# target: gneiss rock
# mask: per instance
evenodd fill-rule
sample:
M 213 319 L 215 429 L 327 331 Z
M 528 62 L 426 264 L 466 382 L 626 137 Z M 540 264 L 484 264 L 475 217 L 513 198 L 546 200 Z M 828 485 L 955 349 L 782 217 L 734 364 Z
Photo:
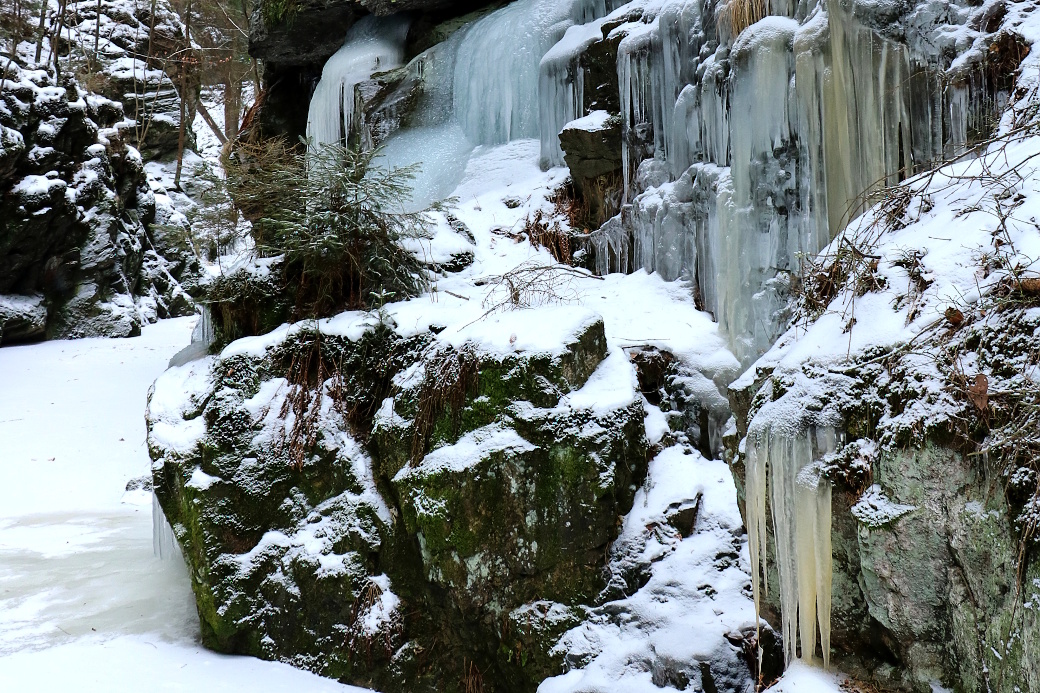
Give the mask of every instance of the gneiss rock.
M 9 295 L 0 295 L 0 342 L 7 341 L 11 342 L 32 340 L 42 338 L 45 334 L 47 319 L 47 311 L 42 295 L 25 296 Z
M 141 155 L 122 138 L 121 105 L 96 95 L 84 95 L 78 85 L 67 77 L 61 86 L 45 70 L 30 70 L 11 60 L 2 90 L 0 177 L 0 290 L 6 308 L 0 323 L 2 343 L 48 337 L 123 336 L 138 334 L 145 318 L 189 314 L 195 307 L 176 279 L 197 269 L 177 260 L 167 264 L 154 252 L 147 273 L 141 274 L 146 250 L 169 249 L 160 234 L 150 238 L 148 229 L 156 217 L 156 202 L 146 180 Z M 141 295 L 153 296 L 153 316 L 137 304 Z
M 583 118 L 568 123 L 559 134 L 560 144 L 573 181 L 588 209 L 588 215 L 593 228 L 597 228 L 608 218 L 617 212 L 620 201 L 620 187 L 622 163 L 621 152 L 621 118 L 598 109 Z

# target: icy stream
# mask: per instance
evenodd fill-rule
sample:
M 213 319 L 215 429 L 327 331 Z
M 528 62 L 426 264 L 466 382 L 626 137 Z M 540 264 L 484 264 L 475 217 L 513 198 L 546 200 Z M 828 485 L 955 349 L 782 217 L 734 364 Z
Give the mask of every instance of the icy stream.
M 201 691 L 358 691 L 284 665 L 211 653 L 198 644 L 198 620 L 187 573 L 180 559 L 161 560 L 153 554 L 152 500 L 148 490 L 124 491 L 128 480 L 150 474 L 142 413 L 148 388 L 175 352 L 188 343 L 194 318 L 161 321 L 134 339 L 89 339 L 0 348 L 0 691 L 90 692 Z

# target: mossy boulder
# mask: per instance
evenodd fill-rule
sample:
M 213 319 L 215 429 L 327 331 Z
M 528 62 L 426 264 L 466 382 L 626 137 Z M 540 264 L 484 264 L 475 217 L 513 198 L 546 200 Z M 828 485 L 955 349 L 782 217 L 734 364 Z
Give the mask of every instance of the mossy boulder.
M 530 691 L 545 676 L 561 672 L 545 624 L 521 628 L 510 615 L 527 604 L 550 601 L 569 613 L 595 598 L 603 586 L 603 557 L 646 472 L 647 454 L 642 407 L 635 392 L 628 404 L 602 409 L 571 406 L 566 396 L 581 389 L 607 356 L 602 320 L 585 321 L 561 347 L 549 352 L 486 353 L 470 343 L 455 347 L 428 333 L 404 335 L 372 314 L 340 315 L 338 334 L 316 333 L 300 325 L 231 344 L 222 352 L 170 370 L 157 382 L 150 399 L 148 426 L 155 492 L 188 561 L 201 618 L 204 642 L 214 649 L 285 661 L 344 681 L 392 690 L 462 691 L 478 670 L 485 690 Z

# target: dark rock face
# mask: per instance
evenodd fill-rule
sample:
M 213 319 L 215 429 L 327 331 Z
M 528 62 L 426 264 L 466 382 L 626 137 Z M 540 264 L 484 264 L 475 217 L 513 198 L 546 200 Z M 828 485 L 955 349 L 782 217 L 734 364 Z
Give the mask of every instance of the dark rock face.
M 347 31 L 356 20 L 367 13 L 355 0 L 314 0 L 299 3 L 293 7 L 291 17 L 272 17 L 272 12 L 265 3 L 258 3 L 250 19 L 250 54 L 270 65 L 284 67 L 308 67 L 317 68 L 318 74 L 325 61 L 341 47 Z
M 37 294 L 25 296 L 0 295 L 0 341 L 17 342 L 41 339 L 45 336 L 47 320 L 47 309 L 42 295 Z
M 618 116 L 608 116 L 607 111 L 595 111 L 601 118 L 583 119 L 569 125 L 560 132 L 559 139 L 574 184 L 588 211 L 589 222 L 592 228 L 597 228 L 619 211 L 622 179 L 622 123 Z
M 562 353 L 499 355 L 439 344 L 432 334 L 404 337 L 370 319 L 363 318 L 353 338 L 299 333 L 263 352 L 210 357 L 167 372 L 156 385 L 147 417 L 156 493 L 190 564 L 206 644 L 215 649 L 286 661 L 341 680 L 392 690 L 463 691 L 478 671 L 486 690 L 529 691 L 563 665 L 549 650 L 561 632 L 577 622 L 577 605 L 590 602 L 604 586 L 603 555 L 647 470 L 647 450 L 640 402 L 606 412 L 556 409 L 562 395 L 582 386 L 607 354 L 602 321 L 581 327 Z M 308 432 L 286 436 L 280 410 L 308 420 Z M 303 359 L 310 361 L 298 375 L 317 369 L 318 381 L 281 378 Z
M 0 211 L 0 301 L 5 307 L 1 312 L 2 343 L 47 337 L 127 336 L 139 333 L 143 317 L 135 304 L 136 296 L 153 295 L 157 316 L 190 314 L 195 307 L 174 276 L 186 276 L 194 270 L 187 259 L 163 265 L 155 249 L 166 247 L 148 234 L 156 215 L 155 199 L 146 181 L 141 156 L 125 142 L 121 106 L 102 97 L 84 96 L 70 78 L 59 87 L 48 72 L 24 69 L 12 62 L 0 98 L 6 108 L 0 111 L 0 130 L 3 142 Z M 147 246 L 152 246 L 150 271 L 142 272 Z

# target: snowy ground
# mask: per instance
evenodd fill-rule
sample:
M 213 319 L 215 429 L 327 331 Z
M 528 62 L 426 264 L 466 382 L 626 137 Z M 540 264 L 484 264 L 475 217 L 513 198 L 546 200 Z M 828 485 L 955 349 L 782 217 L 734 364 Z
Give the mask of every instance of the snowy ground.
M 197 642 L 197 615 L 183 564 L 153 557 L 150 493 L 123 492 L 129 479 L 149 474 L 143 415 L 148 387 L 174 353 L 187 344 L 194 318 L 165 321 L 146 327 L 142 338 L 63 341 L 0 349 L 0 691 L 195 691 L 361 691 L 285 666 L 242 657 L 221 656 L 204 650 Z

